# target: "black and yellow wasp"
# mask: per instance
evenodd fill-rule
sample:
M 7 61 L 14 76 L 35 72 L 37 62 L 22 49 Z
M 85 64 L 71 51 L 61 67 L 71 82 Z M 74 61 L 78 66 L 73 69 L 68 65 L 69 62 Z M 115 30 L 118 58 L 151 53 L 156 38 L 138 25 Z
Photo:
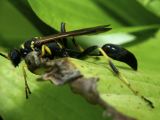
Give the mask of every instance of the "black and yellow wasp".
M 25 58 L 30 52 L 35 51 L 37 52 L 39 57 L 47 58 L 53 60 L 51 59 L 66 57 L 71 57 L 79 59 L 88 55 L 92 55 L 93 51 L 97 49 L 100 51 L 96 54 L 93 55 L 99 56 L 102 55 L 106 57 L 111 69 L 119 78 L 119 79 L 123 80 L 126 85 L 136 94 L 136 91 L 131 88 L 130 85 L 125 78 L 119 71 L 115 65 L 114 65 L 110 59 L 111 58 L 125 63 L 135 70 L 137 70 L 137 61 L 135 57 L 132 53 L 125 49 L 117 45 L 111 44 L 106 44 L 101 47 L 96 46 L 98 45 L 87 47 L 89 48 L 84 49 L 79 45 L 75 42 L 74 36 L 86 35 L 100 33 L 105 32 L 110 30 L 112 29 L 108 26 L 110 25 L 105 25 L 88 28 L 81 29 L 67 32 L 65 29 L 65 24 L 61 22 L 61 31 L 60 33 L 44 37 L 35 37 L 23 43 L 20 48 L 11 50 L 7 55 L 0 53 L 0 55 L 6 58 L 11 61 L 14 66 L 17 67 L 21 61 L 21 60 L 25 59 Z M 75 45 L 77 49 L 75 50 L 68 48 L 67 43 L 67 37 L 73 37 L 72 41 L 74 45 Z M 24 73 L 25 85 L 26 96 L 28 99 L 28 93 L 31 93 L 27 83 L 25 70 L 23 68 Z M 29 69 L 32 73 L 37 74 L 31 69 Z M 28 64 L 30 63 L 25 63 Z

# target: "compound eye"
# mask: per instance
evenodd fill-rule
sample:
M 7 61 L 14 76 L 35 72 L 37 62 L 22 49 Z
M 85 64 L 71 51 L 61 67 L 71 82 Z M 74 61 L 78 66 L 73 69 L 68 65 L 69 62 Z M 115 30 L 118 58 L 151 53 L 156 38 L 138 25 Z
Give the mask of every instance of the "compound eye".
M 17 64 L 19 64 L 21 60 L 21 56 L 20 52 L 16 49 L 14 49 L 8 54 L 10 55 L 8 55 L 12 63 L 15 67 L 19 65 Z

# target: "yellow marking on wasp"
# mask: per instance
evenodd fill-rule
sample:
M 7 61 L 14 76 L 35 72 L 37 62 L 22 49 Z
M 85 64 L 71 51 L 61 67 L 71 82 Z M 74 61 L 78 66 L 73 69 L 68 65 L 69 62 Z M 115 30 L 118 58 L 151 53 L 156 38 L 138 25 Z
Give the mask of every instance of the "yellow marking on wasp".
M 23 45 L 22 43 L 21 48 L 24 49 L 24 44 Z
M 51 55 L 52 53 L 49 47 L 45 45 L 45 49 L 48 54 Z
M 85 50 L 79 45 L 77 46 L 80 51 L 83 52 Z
M 110 59 L 108 55 L 104 52 L 102 48 L 98 48 L 98 49 L 102 54 L 108 61 L 108 63 Z
M 44 56 L 45 54 L 44 44 L 43 46 L 42 44 L 41 52 L 41 56 Z
M 83 47 L 82 47 L 78 44 L 77 44 L 75 39 L 73 37 L 72 43 L 73 41 L 74 46 L 81 52 L 83 52 L 84 51 Z
M 34 39 L 40 39 L 40 37 L 34 37 Z
M 32 41 L 30 46 L 33 51 L 34 51 L 34 41 Z
M 129 82 L 126 78 L 127 77 L 123 76 L 124 75 L 120 72 L 119 71 L 118 69 L 118 74 L 116 74 L 121 81 L 126 85 L 127 85 L 127 86 L 136 96 L 138 94 L 136 90 L 132 88 L 132 87 Z M 98 48 L 99 50 L 106 59 L 107 59 L 108 63 L 111 62 L 110 57 L 104 52 L 102 48 Z M 114 72 L 113 68 L 112 71 Z
M 49 47 L 45 45 L 42 45 L 41 51 L 41 53 L 42 51 L 41 56 L 43 56 L 47 53 L 50 55 L 52 55 L 52 53 Z
M 57 43 L 58 45 L 62 50 L 63 46 L 58 42 Z

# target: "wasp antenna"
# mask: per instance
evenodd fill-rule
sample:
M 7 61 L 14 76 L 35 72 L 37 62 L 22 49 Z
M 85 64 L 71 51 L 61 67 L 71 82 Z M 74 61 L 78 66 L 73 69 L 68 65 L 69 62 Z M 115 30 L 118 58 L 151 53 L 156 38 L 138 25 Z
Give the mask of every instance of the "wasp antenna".
M 1 56 L 9 60 L 9 57 L 6 55 L 2 53 L 0 53 L 0 57 Z

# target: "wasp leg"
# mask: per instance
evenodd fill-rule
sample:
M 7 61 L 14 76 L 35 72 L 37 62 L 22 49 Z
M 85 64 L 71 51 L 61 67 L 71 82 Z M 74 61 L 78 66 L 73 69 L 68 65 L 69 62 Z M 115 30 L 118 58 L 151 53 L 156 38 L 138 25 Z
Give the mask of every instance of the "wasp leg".
M 65 23 L 63 22 L 61 22 L 61 29 L 60 29 L 62 33 L 66 32 L 66 30 Z
M 107 59 L 108 63 L 111 68 L 113 72 L 113 74 L 114 72 L 116 76 L 129 88 L 135 95 L 140 97 L 141 98 L 152 108 L 154 108 L 154 107 L 153 103 L 142 95 L 138 93 L 139 92 L 132 88 L 132 87 L 128 80 L 124 77 L 126 76 L 123 76 L 123 75 L 116 67 L 112 62 L 110 59 L 111 58 L 107 55 L 106 50 L 105 52 L 102 48 L 98 48 L 102 55 Z
M 78 54 L 76 58 L 82 58 L 86 56 L 86 55 L 90 55 L 91 53 L 97 49 L 98 49 L 103 56 L 107 59 L 108 63 L 110 66 L 112 70 L 120 79 L 124 81 L 127 86 L 130 86 L 129 82 L 127 81 L 125 77 L 123 77 L 123 76 L 112 62 L 110 59 L 111 54 L 109 57 L 108 53 L 101 48 L 100 48 L 97 46 L 92 46 L 86 49 L 82 52 L 79 54 Z M 134 90 L 131 90 L 135 93 L 134 94 L 138 93 Z
M 72 41 L 73 45 L 81 52 L 85 51 L 84 50 L 81 46 L 77 44 L 73 36 Z M 62 21 L 61 26 L 61 31 L 62 33 L 66 32 L 65 22 L 64 24 Z M 63 43 L 66 48 L 67 46 L 67 40 L 68 39 L 64 38 L 62 39 L 62 43 Z
M 88 55 L 89 55 L 99 47 L 97 46 L 92 46 L 90 47 L 89 47 L 84 50 L 82 51 L 84 52 L 82 52 L 75 57 L 77 58 L 82 58 Z
M 61 23 L 60 32 L 62 33 L 66 32 L 66 26 L 65 28 L 66 24 L 63 22 Z M 68 46 L 67 42 L 67 38 L 63 38 L 62 40 L 61 38 L 61 44 L 62 42 L 63 46 L 67 47 Z
M 155 108 L 154 107 L 151 101 L 146 98 L 142 95 L 139 94 L 138 91 L 137 91 L 133 88 L 129 82 L 125 77 L 118 69 L 113 63 L 110 58 L 110 56 L 108 56 L 107 52 L 103 50 L 104 49 L 97 47 L 99 46 L 92 46 L 86 49 L 81 53 L 77 56 L 77 58 L 81 58 L 86 56 L 87 55 L 92 54 L 90 53 L 97 49 L 99 50 L 101 54 L 105 57 L 113 73 L 127 86 L 132 92 L 134 94 L 137 96 L 138 96 L 144 100 L 144 101 L 148 103 L 151 108 Z
M 22 67 L 22 68 L 24 79 L 25 85 L 25 89 L 26 99 L 28 99 L 29 98 L 29 94 L 31 94 L 31 91 L 27 82 L 27 75 L 25 70 L 25 66 Z
M 107 53 L 108 56 L 115 60 L 117 60 L 125 63 L 129 65 L 132 69 L 137 70 L 137 65 L 138 67 L 137 63 L 138 65 L 136 57 L 129 51 L 124 48 L 121 47 L 117 45 L 111 44 L 104 44 L 106 45 L 102 46 L 103 52 L 104 50 L 106 54 Z
M 41 50 L 41 55 L 42 57 L 46 55 L 47 54 L 52 55 L 52 53 L 50 49 L 47 45 L 42 45 Z
M 113 64 L 108 55 L 103 49 L 98 47 L 99 46 L 92 46 L 86 49 L 76 57 L 78 58 L 82 58 L 86 56 L 87 55 L 91 54 L 91 52 L 95 51 L 97 48 L 99 50 L 101 54 L 105 57 L 108 62 L 108 63 L 112 70 L 119 78 L 121 80 L 129 87 L 130 87 L 130 84 L 127 80 L 119 71 L 115 65 Z M 134 94 L 137 94 L 137 90 L 136 92 L 132 87 L 131 89 Z
M 131 90 L 136 96 L 138 92 L 132 88 L 129 82 L 128 81 L 120 72 L 110 59 L 108 55 L 109 54 L 106 54 L 105 50 L 104 52 L 102 48 L 98 48 L 102 55 L 107 59 L 108 63 L 112 70 L 115 74 L 116 75 L 117 75 L 120 80 L 129 87 L 130 91 Z
M 73 45 L 81 52 L 85 51 L 84 50 L 78 43 L 77 45 L 75 38 L 73 36 L 72 41 Z
M 9 60 L 9 58 L 6 54 L 0 53 L 0 57 L 1 56 Z

